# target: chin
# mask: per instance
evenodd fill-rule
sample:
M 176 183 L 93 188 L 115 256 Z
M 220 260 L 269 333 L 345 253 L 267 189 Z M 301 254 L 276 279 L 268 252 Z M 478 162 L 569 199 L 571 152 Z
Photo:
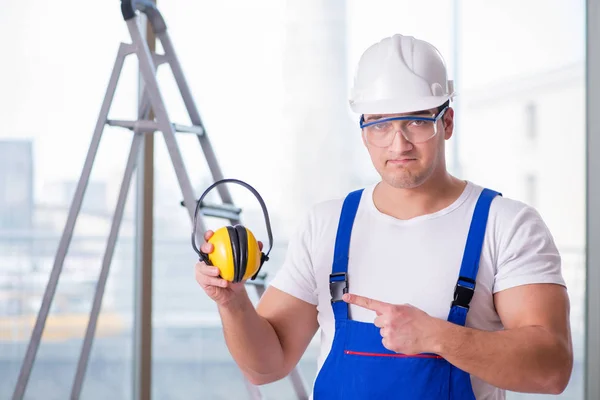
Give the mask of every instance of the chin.
M 387 184 L 395 188 L 400 189 L 412 189 L 418 187 L 423 184 L 425 180 L 420 177 L 410 176 L 388 176 L 385 180 Z
M 432 171 L 422 170 L 415 171 L 414 169 L 399 169 L 401 170 L 388 171 L 382 171 L 382 179 L 390 186 L 399 189 L 414 189 L 424 184 L 432 175 Z

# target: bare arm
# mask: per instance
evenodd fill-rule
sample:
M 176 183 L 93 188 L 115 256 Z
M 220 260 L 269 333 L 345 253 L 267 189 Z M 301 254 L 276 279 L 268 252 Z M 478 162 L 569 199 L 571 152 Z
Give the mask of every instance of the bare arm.
M 261 298 L 256 310 L 246 294 L 242 296 L 224 306 L 220 306 L 219 310 L 223 323 L 226 342 L 229 350 L 246 377 L 251 383 L 259 385 L 269 383 L 280 379 L 286 376 L 298 362 L 318 328 L 316 307 L 270 286 Z
M 243 283 L 232 283 L 220 278 L 218 268 L 199 262 L 195 265 L 196 280 L 210 298 L 216 302 L 222 321 L 225 340 L 231 354 L 243 373 L 251 383 L 258 385 L 269 383 L 285 377 L 297 363 L 316 332 L 318 327 L 316 306 L 292 296 L 273 287 L 269 287 L 262 296 L 256 309 L 250 300 Z M 211 243 L 205 242 L 200 249 L 205 253 L 210 253 L 215 249 Z M 207 231 L 204 236 L 207 242 L 213 234 L 213 231 Z M 262 250 L 262 242 L 258 245 Z
M 393 351 L 406 354 L 437 353 L 457 367 L 497 387 L 513 391 L 557 394 L 563 392 L 570 378 L 573 362 L 571 339 L 569 324 L 569 302 L 565 287 L 549 284 L 534 284 L 507 289 L 495 295 L 496 307 L 506 330 L 489 332 L 465 327 L 434 317 L 411 305 L 395 305 L 352 294 L 343 295 L 345 301 L 378 312 L 374 324 L 380 328 L 383 346 Z
M 451 363 L 475 376 L 495 386 L 509 390 L 523 392 L 560 394 L 568 384 L 572 370 L 573 360 L 569 318 L 569 302 L 567 293 L 564 287 L 551 284 L 536 284 L 517 287 L 497 293 L 494 298 L 497 311 L 505 327 L 504 331 L 490 332 L 466 328 L 442 321 L 441 328 L 437 337 L 437 352 Z

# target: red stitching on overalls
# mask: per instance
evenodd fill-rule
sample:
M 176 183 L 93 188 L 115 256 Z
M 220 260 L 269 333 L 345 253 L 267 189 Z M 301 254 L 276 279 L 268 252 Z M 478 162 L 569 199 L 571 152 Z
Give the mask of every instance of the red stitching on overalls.
M 344 353 L 350 355 L 366 356 L 381 357 L 386 357 L 409 358 L 428 358 L 441 359 L 442 357 L 437 355 L 419 354 L 415 355 L 395 354 L 374 353 L 345 350 Z

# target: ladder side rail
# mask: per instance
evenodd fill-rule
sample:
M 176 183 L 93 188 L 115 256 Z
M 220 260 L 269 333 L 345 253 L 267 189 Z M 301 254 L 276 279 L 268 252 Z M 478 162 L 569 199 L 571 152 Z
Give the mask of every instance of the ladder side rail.
M 184 103 L 189 114 L 190 120 L 193 125 L 202 127 L 204 131 L 204 135 L 198 135 L 198 139 L 204 153 L 213 181 L 224 179 L 223 173 L 218 161 L 212 145 L 206 131 L 187 82 L 170 37 L 165 28 L 164 32 L 157 33 L 158 40 L 160 40 L 175 80 L 179 88 Z M 216 188 L 221 198 L 223 203 L 233 204 L 233 200 L 227 185 L 221 185 Z M 232 224 L 239 222 L 231 220 Z
M 109 274 L 118 235 L 122 222 L 125 206 L 131 183 L 133 174 L 135 170 L 143 138 L 143 133 L 134 133 L 124 175 L 122 181 L 108 239 L 94 296 L 92 308 L 90 312 L 90 316 L 81 350 L 71 394 L 71 399 L 79 399 L 80 396 L 92 346 L 107 281 Z
M 108 115 L 123 66 L 125 58 L 132 51 L 128 45 L 122 44 L 120 45 L 98 118 L 92 139 L 68 214 L 67 220 L 60 240 L 56 256 L 44 294 L 42 302 L 32 333 L 12 398 L 14 400 L 21 400 L 25 393 L 47 318 L 56 290 L 64 262 L 72 237 L 78 215 L 80 211 L 84 196 Z

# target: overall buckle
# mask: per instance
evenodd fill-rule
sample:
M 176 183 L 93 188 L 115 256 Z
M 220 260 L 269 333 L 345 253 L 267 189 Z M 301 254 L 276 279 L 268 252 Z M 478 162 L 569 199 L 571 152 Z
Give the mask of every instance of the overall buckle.
M 347 273 L 343 272 L 335 273 L 330 274 L 330 285 L 331 303 L 342 301 L 342 295 L 348 292 L 348 284 Z
M 468 310 L 471 301 L 474 294 L 475 286 L 475 281 L 468 278 L 460 277 L 455 287 L 454 296 L 452 306 L 458 306 L 464 308 Z M 461 283 L 461 281 L 471 283 L 474 287 L 467 286 Z

